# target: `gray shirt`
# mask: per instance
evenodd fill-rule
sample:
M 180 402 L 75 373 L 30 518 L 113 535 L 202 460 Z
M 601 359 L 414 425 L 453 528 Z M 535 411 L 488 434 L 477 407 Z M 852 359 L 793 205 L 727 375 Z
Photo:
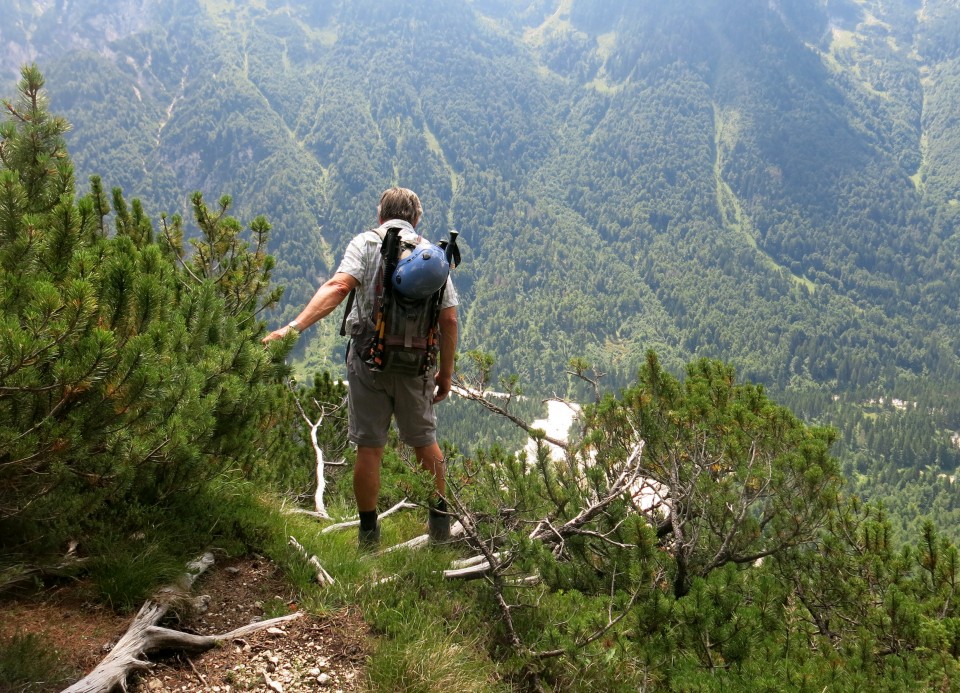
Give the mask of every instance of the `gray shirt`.
M 391 220 L 382 224 L 379 228 L 363 232 L 354 237 L 348 245 L 337 271 L 348 274 L 358 280 L 360 284 L 351 314 L 347 318 L 347 334 L 353 334 L 352 327 L 361 320 L 361 316 L 369 320 L 373 320 L 373 306 L 376 295 L 376 276 L 380 261 L 380 248 L 383 235 L 389 227 L 400 227 L 400 241 L 413 245 L 417 245 L 425 241 L 408 222 L 401 220 Z M 442 309 L 459 305 L 458 295 L 449 276 L 440 308 Z

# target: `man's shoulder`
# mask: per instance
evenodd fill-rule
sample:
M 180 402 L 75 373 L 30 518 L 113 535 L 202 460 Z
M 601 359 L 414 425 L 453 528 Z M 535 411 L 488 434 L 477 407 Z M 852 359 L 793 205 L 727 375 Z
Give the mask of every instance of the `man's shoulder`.
M 367 229 L 355 235 L 351 242 L 362 244 L 374 243 L 378 244 L 382 241 L 382 237 L 377 229 Z
M 355 235 L 348 244 L 348 248 L 352 248 L 361 254 L 369 254 L 377 252 L 382 240 L 376 230 L 365 230 Z

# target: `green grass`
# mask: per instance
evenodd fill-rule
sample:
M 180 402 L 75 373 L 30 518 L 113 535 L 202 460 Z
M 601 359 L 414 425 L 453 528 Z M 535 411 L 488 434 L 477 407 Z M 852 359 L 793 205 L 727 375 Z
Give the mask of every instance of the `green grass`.
M 34 634 L 17 634 L 9 638 L 0 638 L 0 690 L 21 693 L 29 693 L 59 689 L 77 677 L 78 673 L 60 663 L 57 651 L 41 636 Z
M 159 585 L 171 583 L 184 572 L 185 561 L 160 544 L 133 539 L 125 542 L 100 541 L 90 564 L 89 575 L 93 583 L 97 601 L 107 604 L 117 613 L 130 613 L 139 608 L 155 591 Z
M 478 584 L 445 581 L 441 573 L 459 553 L 455 548 L 423 548 L 416 550 L 400 550 L 378 555 L 358 551 L 356 527 L 324 534 L 321 530 L 330 524 L 300 514 L 283 515 L 269 511 L 258 516 L 262 525 L 262 552 L 281 565 L 300 590 L 300 607 L 315 613 L 332 613 L 347 605 L 359 607 L 366 621 L 377 635 L 367 671 L 367 687 L 373 692 L 508 691 L 498 667 L 487 655 L 492 625 L 481 618 L 476 606 Z M 398 511 L 381 522 L 383 546 L 395 545 L 425 532 L 426 509 L 418 508 Z M 313 570 L 287 540 L 293 535 L 310 555 L 316 555 L 326 571 L 336 579 L 334 586 L 320 587 L 313 579 Z M 333 486 L 328 497 L 328 510 L 340 521 L 353 515 L 352 501 Z
M 372 659 L 368 673 L 368 683 L 375 691 L 391 691 L 407 693 L 446 693 L 453 690 L 462 693 L 480 693 L 511 690 L 497 680 L 497 672 L 486 659 L 476 643 L 460 642 L 428 624 L 424 624 L 426 631 L 407 639 L 396 639 L 384 641 Z

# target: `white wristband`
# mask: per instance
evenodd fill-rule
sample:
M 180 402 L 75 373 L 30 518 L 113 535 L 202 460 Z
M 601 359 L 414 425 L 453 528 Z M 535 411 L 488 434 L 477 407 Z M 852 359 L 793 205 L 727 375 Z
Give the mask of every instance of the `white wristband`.
M 294 320 L 289 323 L 288 323 L 287 327 L 294 329 L 295 331 L 300 332 L 300 327 L 297 321 L 295 320 Z

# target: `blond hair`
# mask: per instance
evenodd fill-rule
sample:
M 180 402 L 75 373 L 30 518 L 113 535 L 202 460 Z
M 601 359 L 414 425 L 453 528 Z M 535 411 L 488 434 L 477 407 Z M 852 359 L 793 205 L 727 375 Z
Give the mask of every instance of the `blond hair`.
M 380 221 L 387 221 L 393 219 L 400 219 L 408 222 L 413 225 L 417 224 L 423 213 L 421 202 L 416 193 L 409 189 L 393 186 L 382 193 L 377 210 Z

